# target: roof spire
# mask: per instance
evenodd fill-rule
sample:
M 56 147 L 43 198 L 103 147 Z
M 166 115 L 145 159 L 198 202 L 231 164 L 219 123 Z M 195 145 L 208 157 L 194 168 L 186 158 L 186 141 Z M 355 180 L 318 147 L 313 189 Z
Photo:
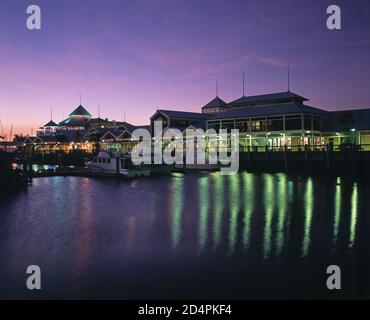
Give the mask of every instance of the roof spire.
M 53 119 L 53 107 L 51 107 L 50 114 L 50 118 L 52 122 Z
M 288 64 L 287 69 L 287 80 L 288 88 L 288 92 L 290 92 L 290 67 Z
M 100 118 L 100 104 L 98 104 L 98 118 Z
M 81 91 L 79 97 L 80 95 L 80 105 L 82 105 L 82 101 L 81 103 L 82 99 L 82 98 Z
M 216 97 L 218 97 L 219 93 L 219 81 L 217 78 L 216 83 Z

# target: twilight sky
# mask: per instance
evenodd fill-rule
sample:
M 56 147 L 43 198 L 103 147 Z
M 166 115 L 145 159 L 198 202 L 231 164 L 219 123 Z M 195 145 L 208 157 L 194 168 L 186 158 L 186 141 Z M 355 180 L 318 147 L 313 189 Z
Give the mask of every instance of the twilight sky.
M 246 95 L 286 91 L 286 64 L 291 65 L 291 90 L 310 99 L 308 104 L 330 110 L 370 107 L 370 1 L 316 0 L 305 1 L 295 0 L 46 0 L 2 0 L 0 6 L 0 115 L 7 135 L 13 123 L 15 133 L 28 133 L 50 120 L 50 108 L 54 107 L 54 121 L 62 121 L 79 103 L 79 93 L 82 92 L 82 103 L 95 117 L 100 103 L 102 117 L 121 121 L 125 112 L 127 121 L 136 124 L 146 124 L 157 108 L 197 111 L 215 96 L 215 80 L 219 79 L 219 96 L 228 102 L 242 96 L 242 71 L 246 72 Z M 326 7 L 331 4 L 340 5 L 342 10 L 342 31 L 329 31 L 326 27 Z M 42 9 L 42 31 L 31 31 L 26 28 L 26 7 L 37 3 Z

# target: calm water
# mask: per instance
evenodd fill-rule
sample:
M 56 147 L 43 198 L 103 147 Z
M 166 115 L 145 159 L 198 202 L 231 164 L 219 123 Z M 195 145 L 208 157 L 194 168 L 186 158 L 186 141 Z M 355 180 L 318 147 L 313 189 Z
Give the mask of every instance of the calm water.
M 292 176 L 281 174 L 260 174 L 240 173 L 234 176 L 222 176 L 218 174 L 175 174 L 171 176 L 124 181 L 103 180 L 73 177 L 37 178 L 28 190 L 12 197 L 0 200 L 0 298 L 249 298 L 307 298 L 370 297 L 369 264 L 370 260 L 369 241 L 370 187 L 367 182 L 348 178 Z M 33 263 L 42 268 L 42 292 L 31 292 L 26 289 L 26 267 Z M 342 270 L 342 291 L 333 292 L 326 289 L 326 267 L 332 264 L 338 264 Z

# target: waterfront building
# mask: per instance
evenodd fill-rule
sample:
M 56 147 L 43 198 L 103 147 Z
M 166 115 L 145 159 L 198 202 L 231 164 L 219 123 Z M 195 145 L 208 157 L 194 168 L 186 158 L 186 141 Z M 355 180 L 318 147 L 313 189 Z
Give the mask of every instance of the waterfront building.
M 150 131 L 150 126 L 136 126 L 127 122 L 122 122 L 99 118 L 93 118 L 91 114 L 80 104 L 69 116 L 58 124 L 51 120 L 38 131 L 36 136 L 27 137 L 20 148 L 28 154 L 32 154 L 32 152 L 43 153 L 56 153 L 60 152 L 65 153 L 76 152 L 95 153 L 106 150 L 125 151 L 130 151 L 136 143 L 132 140 L 132 132 L 138 128 L 144 128 Z
M 359 109 L 355 110 L 336 111 L 332 112 L 331 113 L 330 121 L 326 125 L 325 129 L 327 138 L 332 141 L 334 145 L 340 146 L 353 145 L 361 145 L 364 150 L 370 150 L 370 109 Z
M 205 128 L 207 120 L 210 116 L 204 113 L 188 112 L 183 111 L 163 110 L 157 110 L 150 119 L 151 126 L 151 130 L 152 136 L 154 133 L 154 121 L 161 121 L 162 123 L 163 130 L 166 130 L 168 128 L 174 128 L 178 129 L 182 131 L 192 125 L 200 126 Z
M 37 135 L 48 135 L 53 134 L 57 131 L 59 127 L 57 123 L 56 123 L 51 119 L 49 122 L 39 129 L 43 130 L 42 131 L 38 131 Z
M 80 131 L 84 130 L 87 124 L 91 118 L 91 114 L 81 105 L 79 105 L 69 116 L 68 118 L 64 120 L 59 123 L 59 129 L 62 130 L 69 130 Z
M 105 150 L 124 151 L 130 151 L 137 143 L 132 138 L 133 131 L 139 128 L 148 129 L 154 139 L 154 121 L 162 121 L 162 137 L 168 130 L 176 129 L 184 133 L 188 128 L 206 130 L 211 127 L 216 130 L 223 129 L 238 129 L 240 134 L 240 150 L 266 151 L 265 150 L 277 151 L 286 149 L 296 151 L 307 149 L 314 150 L 326 150 L 330 144 L 333 151 L 339 151 L 348 146 L 370 150 L 370 109 L 365 109 L 341 111 L 329 111 L 308 105 L 308 99 L 290 91 L 276 93 L 241 97 L 228 103 L 217 96 L 207 104 L 201 108 L 201 112 L 193 112 L 159 109 L 150 118 L 150 126 L 137 126 L 130 123 L 99 118 L 94 118 L 81 104 L 64 120 L 57 124 L 52 120 L 42 127 L 36 137 L 28 137 L 23 144 L 23 148 L 29 152 L 35 151 L 44 153 L 81 151 L 89 153 L 94 153 Z M 164 145 L 171 142 L 165 140 Z
M 207 104 L 206 105 L 202 107 L 202 113 L 209 114 L 219 113 L 222 112 L 226 111 L 231 108 L 230 107 L 227 103 L 217 96 Z
M 96 129 L 100 128 L 101 129 L 109 128 L 113 127 L 117 125 L 115 122 L 116 121 L 110 121 L 107 119 L 103 119 L 99 117 L 97 118 L 91 118 L 88 122 L 87 124 L 89 129 L 96 128 Z
M 112 129 L 107 130 L 100 140 L 100 146 L 101 150 L 105 150 L 107 151 L 111 150 L 121 152 L 130 152 L 137 143 L 136 141 L 133 141 L 132 134 L 136 129 L 144 129 L 150 131 L 150 125 L 135 126 L 126 122 L 122 122 L 119 126 L 111 128 Z
M 217 130 L 222 129 L 239 129 L 240 135 L 240 148 L 253 147 L 265 147 L 266 145 L 274 149 L 284 148 L 285 144 L 288 148 L 304 146 L 304 145 L 319 146 L 324 144 L 322 133 L 323 129 L 323 125 L 329 117 L 329 112 L 324 110 L 308 106 L 304 103 L 309 100 L 292 92 L 280 92 L 282 93 L 269 94 L 257 96 L 246 96 L 231 102 L 229 110 L 218 114 L 213 115 L 207 119 L 207 127 L 212 127 Z
M 227 104 L 218 97 L 202 108 L 202 113 L 165 110 L 157 110 L 151 118 L 152 135 L 154 119 L 163 121 L 164 132 L 167 128 L 176 128 L 182 130 L 189 126 L 207 129 L 212 128 L 217 129 L 238 129 L 240 134 L 240 150 L 245 151 L 252 147 L 254 151 L 265 151 L 266 147 L 270 150 L 283 150 L 286 146 L 289 150 L 296 151 L 306 148 L 313 150 L 325 150 L 329 144 L 333 146 L 333 151 L 338 151 L 346 145 L 361 145 L 362 150 L 370 150 L 370 109 L 339 111 L 334 112 L 307 105 L 308 99 L 290 91 L 276 93 L 250 96 L 243 96 Z

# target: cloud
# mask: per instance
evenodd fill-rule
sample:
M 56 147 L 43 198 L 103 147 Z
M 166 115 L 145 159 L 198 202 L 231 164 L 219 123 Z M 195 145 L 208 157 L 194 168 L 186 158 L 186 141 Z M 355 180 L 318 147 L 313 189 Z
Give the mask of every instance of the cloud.
M 261 63 L 269 66 L 280 67 L 286 67 L 289 65 L 293 66 L 292 65 L 291 62 L 287 62 L 282 60 L 271 57 L 256 57 L 256 60 Z

